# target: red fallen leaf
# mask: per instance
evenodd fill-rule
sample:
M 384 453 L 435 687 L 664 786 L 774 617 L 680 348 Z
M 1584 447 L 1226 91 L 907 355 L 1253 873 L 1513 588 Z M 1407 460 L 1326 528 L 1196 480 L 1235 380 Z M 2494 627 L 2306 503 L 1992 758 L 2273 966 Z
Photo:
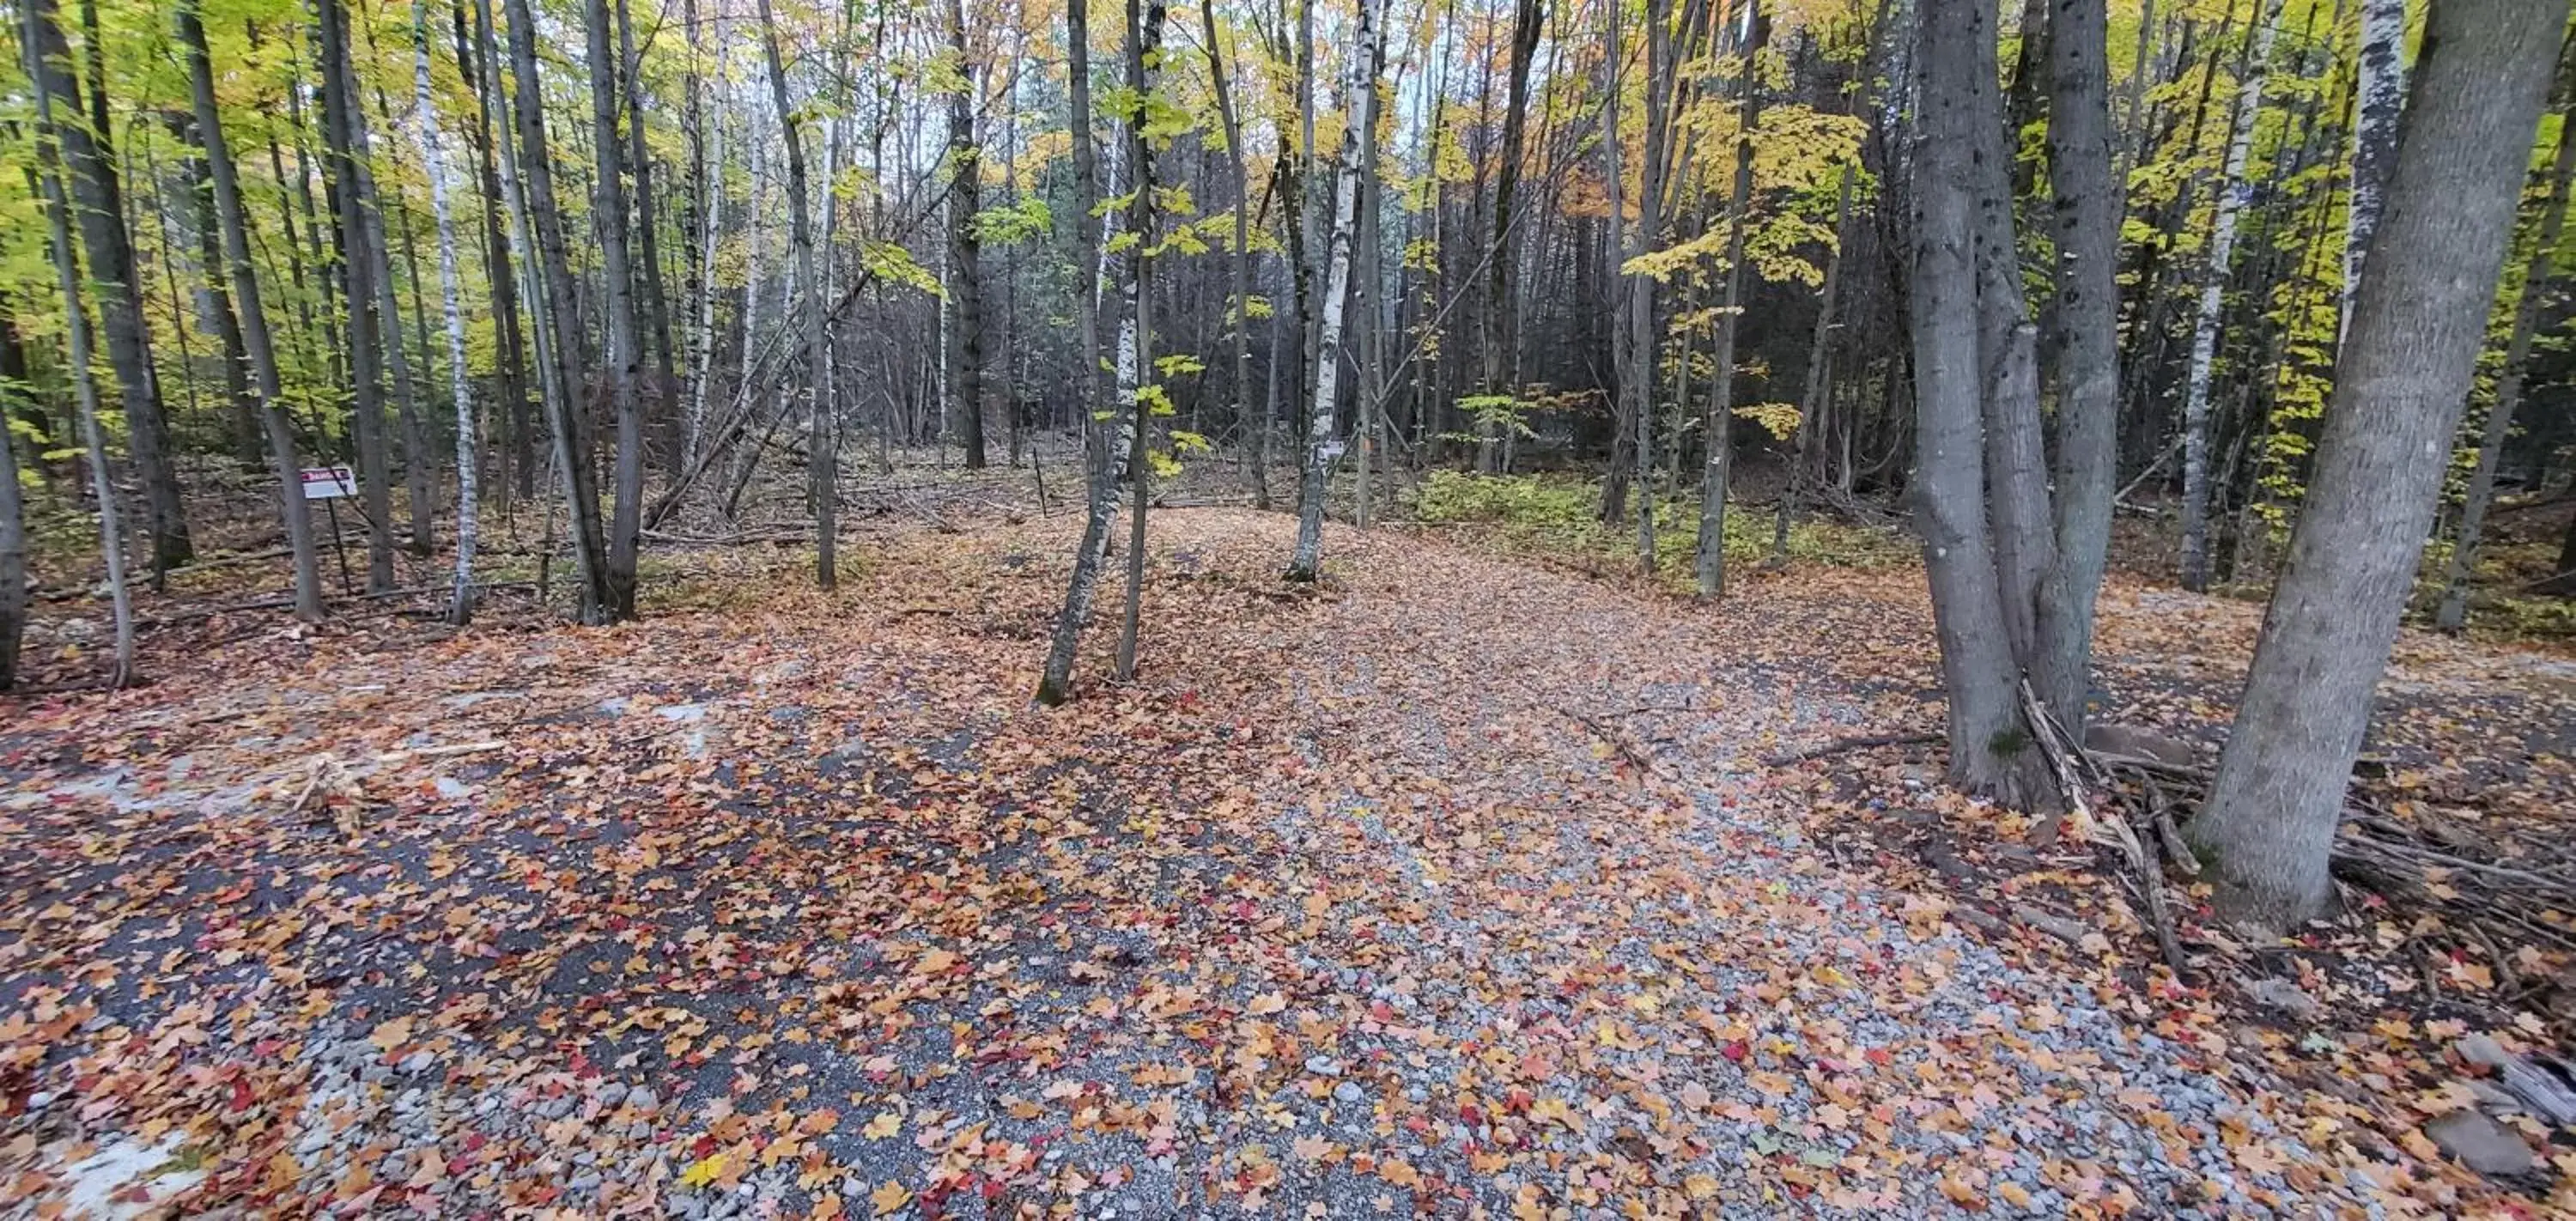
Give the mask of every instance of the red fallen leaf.
M 253 1094 L 246 1080 L 236 1077 L 230 1084 L 229 1109 L 236 1113 L 249 1110 L 253 1103 Z
M 1749 1044 L 1743 1040 L 1736 1040 L 1727 1043 L 1720 1048 L 1721 1053 L 1728 1061 L 1739 1063 L 1743 1062 L 1749 1054 Z
M 1892 1056 L 1884 1048 L 1869 1048 L 1863 1054 L 1863 1059 L 1874 1066 L 1885 1068 L 1892 1064 Z

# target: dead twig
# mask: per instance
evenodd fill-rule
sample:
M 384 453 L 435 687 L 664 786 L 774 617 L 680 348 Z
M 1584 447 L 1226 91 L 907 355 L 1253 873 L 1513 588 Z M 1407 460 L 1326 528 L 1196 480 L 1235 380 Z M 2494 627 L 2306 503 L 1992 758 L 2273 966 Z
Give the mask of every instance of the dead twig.
M 1660 762 L 1612 726 L 1606 724 L 1594 715 L 1559 707 L 1559 711 L 1585 727 L 1591 734 L 1605 743 L 1641 773 L 1669 779 L 1669 775 Z

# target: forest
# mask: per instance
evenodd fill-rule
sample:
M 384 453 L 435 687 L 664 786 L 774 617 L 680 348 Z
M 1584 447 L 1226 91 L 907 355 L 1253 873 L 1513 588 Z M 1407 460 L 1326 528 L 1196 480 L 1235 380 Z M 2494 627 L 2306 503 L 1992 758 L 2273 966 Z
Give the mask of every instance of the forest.
M 2575 46 L 2566 0 L 1196 0 L 294 0 L 0 0 L 0 843 L 0 1211 L 107 1216 L 391 1210 L 712 1216 L 1435 1215 L 2496 1214 L 2576 1206 L 2576 598 Z

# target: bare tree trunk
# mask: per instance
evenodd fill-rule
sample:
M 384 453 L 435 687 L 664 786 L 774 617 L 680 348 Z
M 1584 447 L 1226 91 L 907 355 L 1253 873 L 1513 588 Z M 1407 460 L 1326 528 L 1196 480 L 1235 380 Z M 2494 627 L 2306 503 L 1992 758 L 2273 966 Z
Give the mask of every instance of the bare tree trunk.
M 55 139 L 75 209 L 90 282 L 97 286 L 99 328 L 118 388 L 136 472 L 144 488 L 155 575 L 187 562 L 194 554 L 174 461 L 169 429 L 153 373 L 139 280 L 104 112 L 102 45 L 94 36 L 88 46 L 97 112 L 85 121 L 55 0 L 27 0 L 24 27 L 30 75 L 39 92 L 65 111 L 55 124 Z
M 319 621 L 325 614 L 317 550 L 302 487 L 301 466 L 284 404 L 282 380 L 247 238 L 248 223 L 240 197 L 237 174 L 222 127 L 197 0 L 185 0 L 177 15 L 177 32 L 188 59 L 194 117 L 208 172 L 207 193 L 219 232 L 220 262 L 208 268 L 209 276 L 229 276 L 244 355 L 250 371 L 282 521 L 293 563 L 296 615 L 308 621 Z
M 2551 575 L 2533 587 L 2537 591 L 2564 597 L 2576 597 L 2576 518 L 2572 518 L 2562 541 L 2558 557 L 2553 567 Z
M 599 514 L 589 426 L 580 401 L 582 334 L 545 137 L 534 25 L 527 0 L 507 0 L 511 54 L 517 90 L 513 113 L 519 135 L 516 158 L 504 157 L 505 191 L 512 193 L 523 240 L 533 235 L 537 257 L 530 277 L 538 300 L 536 337 L 558 472 L 563 480 L 580 593 L 578 614 L 582 623 L 605 623 L 612 600 L 607 585 L 608 562 Z M 491 84 L 497 105 L 499 85 Z
M 2555 287 L 2553 273 L 2565 220 L 2572 171 L 2576 171 L 2576 120 L 2576 113 L 2563 117 L 2536 244 L 2525 268 L 2499 376 L 2484 424 L 2477 460 L 2465 490 L 2452 550 L 2446 565 L 2444 593 L 2436 612 L 2436 626 L 2448 632 L 2464 627 L 2468 590 L 2486 517 L 2492 503 L 2498 466 L 2521 397 L 2540 307 Z
M 26 572 L 27 537 L 24 522 L 23 499 L 11 412 L 21 392 L 14 381 L 0 381 L 0 692 L 10 691 L 16 683 L 28 603 Z
M 1745 65 L 1739 77 L 1741 119 L 1736 147 L 1735 171 L 1727 216 L 1728 232 L 1721 303 L 1715 325 L 1712 380 L 1702 431 L 1705 452 L 1701 480 L 1701 505 L 1695 556 L 1695 578 L 1699 595 L 1713 599 L 1725 593 L 1724 537 L 1726 504 L 1731 484 L 1733 394 L 1739 314 L 1742 307 L 1746 232 L 1749 228 L 1760 105 L 1759 85 L 1753 63 L 1761 48 L 1758 40 L 1744 47 Z M 1760 39 L 1768 26 L 1756 14 L 1754 39 Z M 1821 356 L 1825 322 L 1819 321 L 1817 353 Z M 1824 316 L 1830 317 L 1831 302 L 1828 294 Z
M 2383 196 L 2394 161 L 2405 94 L 2404 51 L 2407 0 L 2360 0 L 2360 29 L 2352 141 L 2352 168 L 2346 221 L 2343 283 L 2338 304 L 2338 347 L 2348 325 L 2363 270 L 2363 261 L 2383 210 Z
M 123 687 L 135 678 L 135 640 L 131 598 L 117 501 L 100 414 L 88 320 L 82 306 L 80 271 L 72 248 L 70 206 L 64 193 L 66 125 L 56 122 L 53 89 L 39 86 L 35 91 L 40 188 L 49 225 L 49 248 L 64 309 L 67 347 L 78 416 L 98 507 L 101 546 L 110 589 L 114 636 L 112 686 Z M 40 1 L 24 4 L 21 45 L 32 77 L 41 81 L 48 69 L 38 61 L 45 55 L 42 27 L 49 23 L 46 7 Z M 80 124 L 76 107 L 70 127 Z
M 640 274 L 637 287 L 642 294 L 643 330 L 651 338 L 659 381 L 654 389 L 661 408 L 660 417 L 666 427 L 676 404 L 677 380 L 670 318 L 660 260 L 650 158 L 646 142 L 645 96 L 641 83 L 641 59 L 635 43 L 627 0 L 616 0 L 615 16 L 626 89 L 628 164 L 633 180 L 637 250 Z
M 1100 227 L 1095 211 L 1098 189 L 1096 154 L 1092 137 L 1086 0 L 1066 0 L 1066 33 L 1075 190 L 1076 267 L 1095 276 L 1094 284 L 1077 284 L 1074 294 L 1077 320 L 1077 399 L 1088 467 L 1085 529 L 1077 547 L 1066 601 L 1058 616 L 1035 699 L 1043 705 L 1056 705 L 1069 698 L 1071 673 L 1082 627 L 1089 614 L 1115 509 L 1113 463 L 1107 450 L 1112 432 L 1097 419 L 1100 390 L 1096 280 Z
M 600 246 L 603 280 L 601 298 L 606 317 L 609 389 L 616 422 L 611 517 L 607 534 L 606 615 L 612 622 L 635 617 L 642 486 L 642 427 L 637 391 L 640 357 L 632 288 L 634 280 L 628 245 L 629 219 L 622 176 L 624 153 L 618 134 L 618 63 L 612 46 L 613 20 L 606 0 L 589 0 L 586 15 L 593 115 L 592 129 L 595 160 L 593 227 Z
M 1978 244 L 1979 367 L 1984 376 L 1982 400 L 1988 514 L 2007 637 L 2016 663 L 2026 670 L 2035 648 L 2037 619 L 2044 585 L 2056 562 L 2041 409 L 2036 329 L 2024 290 L 2015 212 L 2014 154 L 2005 125 L 1983 120 L 1974 126 Z M 1992 43 L 1982 43 L 1978 83 L 1999 80 L 1997 55 Z M 1999 88 L 1980 90 L 1980 112 L 2003 113 Z
M 1483 311 L 1478 394 L 1485 396 L 1516 395 L 1517 388 L 1509 384 L 1509 349 L 1515 339 L 1517 260 L 1513 250 L 1514 207 L 1523 156 L 1531 65 L 1544 28 L 1547 7 L 1542 0 L 1515 0 L 1510 63 L 1492 210 L 1492 223 L 1487 240 L 1487 302 Z M 1492 425 L 1481 420 L 1478 425 L 1478 471 L 1495 472 L 1498 459 Z
M 496 419 L 500 432 L 495 490 L 505 516 L 517 497 L 533 494 L 533 462 L 530 457 L 526 341 L 521 325 L 518 287 L 513 269 L 512 243 L 504 227 L 502 193 L 499 183 L 492 107 L 484 89 L 486 75 L 497 73 L 499 67 L 482 54 L 479 34 L 469 39 L 465 6 L 460 0 L 454 6 L 455 51 L 463 81 L 475 98 L 475 144 L 478 197 L 481 213 L 486 281 L 494 320 L 499 407 Z
M 1156 185 L 1154 155 L 1147 131 L 1149 108 L 1140 104 L 1129 120 L 1129 153 L 1134 169 L 1128 214 L 1136 237 L 1130 310 L 1137 391 L 1127 417 L 1129 425 L 1127 471 L 1131 492 L 1124 614 L 1114 673 L 1121 682 L 1135 678 L 1146 550 L 1151 474 L 1148 457 L 1152 407 L 1144 388 L 1154 386 L 1158 400 L 1162 393 L 1155 377 L 1151 315 L 1154 256 L 1158 228 L 1154 199 Z M 1155 86 L 1165 8 L 1161 0 L 1146 0 L 1140 25 L 1139 0 L 1126 0 L 1128 87 L 1138 99 L 1150 99 Z
M 1242 159 L 1244 152 L 1241 127 L 1233 104 L 1229 76 L 1220 51 L 1221 44 L 1212 0 L 1201 0 L 1201 17 L 1211 78 L 1224 134 L 1235 199 L 1232 301 L 1234 338 L 1232 386 L 1238 427 L 1253 419 L 1252 474 L 1257 502 L 1268 502 L 1267 467 L 1271 424 L 1266 405 L 1257 420 L 1253 413 L 1249 374 L 1250 281 L 1252 254 L 1248 242 L 1249 215 L 1253 204 Z
M 963 0 L 949 0 L 949 36 L 964 86 L 950 96 L 948 115 L 948 169 L 952 176 L 949 201 L 950 289 L 954 307 L 951 389 L 967 469 L 981 469 L 987 464 L 983 373 L 984 345 L 980 272 L 980 240 L 976 232 L 981 166 L 974 128 L 974 70 L 968 54 Z
M 194 139 L 200 152 L 186 159 L 186 173 L 202 271 L 203 315 L 214 324 L 220 348 L 227 402 L 231 409 L 231 438 L 237 459 L 247 470 L 257 470 L 264 450 L 259 420 L 259 398 L 252 386 L 249 363 L 231 291 L 223 270 L 225 262 L 210 173 L 203 154 L 204 136 L 193 134 L 197 122 L 193 114 L 174 115 L 170 127 L 182 140 Z
M 470 621 L 473 605 L 473 565 L 479 537 L 477 422 L 468 377 L 465 337 L 459 295 L 455 227 L 448 203 L 447 169 L 438 130 L 432 82 L 427 13 L 424 0 L 412 0 L 415 35 L 414 134 L 430 191 L 436 236 L 442 307 L 447 343 L 451 403 L 456 422 L 456 454 L 458 478 L 456 545 L 449 622 L 462 628 Z
M 1620 377 L 1621 398 L 1631 409 L 1633 478 L 1638 494 L 1636 545 L 1640 571 L 1651 577 L 1657 568 L 1656 513 L 1659 503 L 1652 485 L 1653 393 L 1658 336 L 1654 277 L 1640 274 L 1626 276 L 1623 321 L 1614 321 L 1613 328 L 1624 327 L 1630 338 Z M 1670 0 L 1646 0 L 1644 7 L 1646 69 L 1646 131 L 1640 161 L 1639 218 L 1626 257 L 1641 257 L 1653 250 L 1663 237 L 1666 178 L 1670 167 L 1668 135 L 1671 126 L 1674 61 Z M 1747 13 L 1759 25 L 1758 4 Z
M 1781 499 L 1774 525 L 1772 563 L 1786 564 L 1791 524 L 1813 482 L 1817 448 L 1826 426 L 1831 399 L 1832 338 L 1836 323 L 1843 252 L 1850 235 L 1851 198 L 1857 166 L 1847 162 L 1839 176 L 1834 243 L 1828 254 L 1820 296 L 1818 316 L 1809 347 L 1810 355 L 1804 391 L 1801 397 L 1795 458 L 1788 490 Z
M 704 175 L 704 197 L 699 216 L 698 252 L 699 276 L 693 281 L 696 294 L 695 321 L 683 439 L 683 471 L 697 468 L 706 440 L 706 407 L 716 348 L 715 317 L 717 294 L 714 270 L 718 249 L 724 193 L 722 165 L 723 125 L 709 118 L 703 138 L 709 162 L 720 169 Z M 727 59 L 724 47 L 719 49 L 716 75 L 722 80 Z
M 399 185 L 388 200 L 377 188 L 369 130 L 361 119 L 354 131 L 365 216 L 374 237 L 368 248 L 377 259 L 373 274 L 380 296 L 380 322 L 400 433 L 406 494 L 408 548 L 416 557 L 429 558 L 434 548 L 438 447 L 432 443 L 422 400 L 431 376 L 430 340 L 414 234 Z M 404 344 L 401 308 L 391 261 L 394 247 L 388 236 L 388 214 L 395 232 L 399 232 L 416 338 L 420 349 L 418 381 L 413 377 L 411 357 Z M 391 139 L 397 129 L 382 87 L 374 87 L 377 117 Z M 353 66 L 345 65 L 349 97 L 359 98 L 359 79 Z M 363 52 L 372 56 L 375 46 L 371 28 Z
M 1933 598 L 1948 712 L 1949 776 L 1961 788 L 2019 806 L 2035 799 L 2040 776 L 2018 700 L 2017 674 L 1988 514 L 1982 402 L 1988 388 L 1980 348 L 1979 265 L 1980 125 L 2001 123 L 2000 93 L 1990 72 L 1994 10 L 1980 0 L 1923 0 L 1918 50 L 1919 143 L 1912 155 L 1915 242 L 1910 301 L 1917 398 L 1916 468 L 1910 490 Z
M 350 55 L 345 13 L 338 0 L 319 0 L 321 46 L 327 179 L 331 184 L 341 248 L 340 266 L 353 392 L 351 428 L 358 453 L 362 503 L 368 520 L 370 593 L 394 588 L 391 481 L 380 375 L 388 344 L 384 332 L 393 320 L 382 309 L 390 294 L 377 291 L 376 269 L 383 264 L 376 231 L 365 217 L 363 122 L 344 67 Z
M 2433 7 L 2386 197 L 2316 454 L 2310 490 L 2260 635 L 2238 714 L 2207 803 L 2186 830 L 2213 867 L 2220 915 L 2277 933 L 2317 913 L 2332 901 L 2328 864 L 2346 789 L 2428 532 L 2506 252 L 2533 136 L 2568 16 L 2566 0 L 2444 0 Z
M 798 393 L 813 434 L 813 451 L 810 458 L 816 526 L 818 587 L 830 592 L 837 587 L 836 531 L 837 459 L 832 446 L 827 405 L 818 393 L 827 358 L 825 330 L 828 307 L 816 259 L 802 142 L 803 125 L 789 97 L 769 0 L 759 0 L 759 16 L 773 94 L 784 134 L 790 224 L 798 282 L 806 297 L 802 320 L 806 370 Z
M 2055 569 L 2045 576 L 2035 616 L 2035 653 L 2026 660 L 2037 695 L 2061 723 L 2079 734 L 2086 714 L 2093 620 L 2106 563 L 2117 471 L 2117 434 L 2119 403 L 2117 262 L 2124 201 L 2112 162 L 2105 0 L 2059 0 L 2050 35 L 2050 114 L 2047 133 L 2050 185 L 2057 228 L 2054 318 L 2059 381 L 2055 501 Z
M 1604 311 L 1608 319 L 1614 443 L 1601 506 L 1602 522 L 1613 526 L 1625 515 L 1633 454 L 1633 430 L 1643 390 L 1629 386 L 1633 333 L 1626 325 L 1627 282 L 1621 267 L 1627 252 L 1623 236 L 1625 161 L 1619 114 L 1621 95 L 1621 5 L 1602 5 L 1604 48 L 1601 72 L 1603 99 L 1600 141 L 1605 211 L 1601 250 Z M 1641 488 L 1637 492 L 1647 500 L 1651 512 L 1651 489 Z
M 1349 119 L 1342 139 L 1326 277 L 1315 358 L 1316 375 L 1309 415 L 1299 500 L 1299 527 L 1292 559 L 1284 575 L 1290 581 L 1311 582 L 1318 579 L 1328 473 L 1342 448 L 1336 437 L 1335 414 L 1345 309 L 1351 280 L 1360 179 L 1359 134 L 1374 122 L 1378 66 L 1384 42 L 1378 26 L 1375 0 L 1358 0 L 1347 89 Z
M 2198 310 L 2185 386 L 2181 579 L 2186 590 L 2205 591 L 2209 575 L 2209 401 L 2215 355 L 2238 219 L 2253 189 L 2245 173 L 2281 11 L 2268 0 L 2255 0 L 2258 10 L 2236 102 L 2235 118 L 2219 185 L 2212 230 L 2200 286 Z

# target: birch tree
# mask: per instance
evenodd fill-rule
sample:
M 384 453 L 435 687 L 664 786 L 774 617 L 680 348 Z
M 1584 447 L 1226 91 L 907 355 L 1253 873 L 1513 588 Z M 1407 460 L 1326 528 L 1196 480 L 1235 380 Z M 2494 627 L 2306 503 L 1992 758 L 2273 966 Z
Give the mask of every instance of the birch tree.
M 415 67 L 414 126 L 417 150 L 428 183 L 433 209 L 452 408 L 456 424 L 455 447 L 458 483 L 456 541 L 449 621 L 460 628 L 470 622 L 474 600 L 473 566 L 479 541 L 477 423 L 469 381 L 465 333 L 461 314 L 456 234 L 448 200 L 447 170 L 439 133 L 433 90 L 426 10 L 423 0 L 413 0 Z
M 2393 162 L 2405 92 L 2403 57 L 2406 20 L 2406 0 L 2360 0 L 2358 55 L 2351 143 L 2352 164 L 2344 238 L 2343 281 L 2338 307 L 2338 343 L 2348 327 L 2354 298 L 2363 274 L 2363 262 L 2383 209 L 2383 195 Z
M 2235 103 L 2235 116 L 2225 155 L 2203 270 L 2184 392 L 2181 580 L 2186 590 L 2205 591 L 2209 575 L 2209 422 L 2211 386 L 2226 287 L 2240 218 L 2254 186 L 2245 176 L 2282 9 L 2268 0 L 2254 0 L 2258 9 Z
M 1290 581 L 1311 582 L 1319 578 L 1327 480 L 1332 464 L 1341 451 L 1335 420 L 1345 305 L 1351 280 L 1360 179 L 1359 135 L 1375 118 L 1376 81 L 1384 44 L 1374 0 L 1358 0 L 1346 89 L 1348 116 L 1340 146 L 1340 169 L 1336 179 L 1333 224 L 1328 243 L 1327 267 L 1314 365 L 1315 375 L 1299 489 L 1299 522 L 1294 551 L 1284 577 Z

